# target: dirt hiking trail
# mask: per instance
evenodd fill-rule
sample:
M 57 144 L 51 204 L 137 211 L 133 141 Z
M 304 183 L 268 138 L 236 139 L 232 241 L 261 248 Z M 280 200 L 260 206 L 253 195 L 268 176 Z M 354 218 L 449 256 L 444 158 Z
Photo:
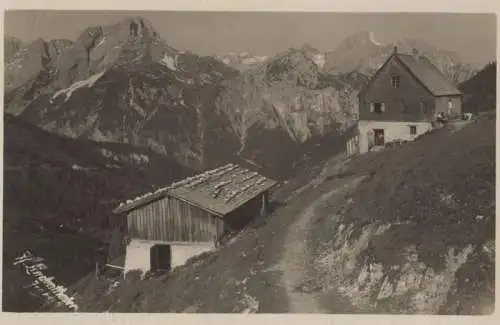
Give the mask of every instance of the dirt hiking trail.
M 307 244 L 307 237 L 317 216 L 315 211 L 332 200 L 343 200 L 343 195 L 348 191 L 356 187 L 360 179 L 346 180 L 333 189 L 321 195 L 309 205 L 304 208 L 297 218 L 295 222 L 291 224 L 285 236 L 285 245 L 279 268 L 283 271 L 282 281 L 289 300 L 289 313 L 327 313 L 329 312 L 319 306 L 318 298 L 315 293 L 307 293 L 298 291 L 295 289 L 304 279 L 307 273 L 313 267 L 309 265 L 311 260 Z

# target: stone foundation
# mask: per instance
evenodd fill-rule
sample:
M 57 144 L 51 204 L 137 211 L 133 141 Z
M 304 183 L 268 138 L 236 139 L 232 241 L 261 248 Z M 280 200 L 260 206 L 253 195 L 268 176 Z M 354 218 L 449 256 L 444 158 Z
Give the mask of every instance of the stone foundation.
M 359 153 L 366 153 L 375 145 L 373 130 L 376 129 L 384 129 L 384 143 L 399 141 L 412 141 L 417 137 L 433 129 L 432 122 L 397 122 L 375 121 L 358 121 L 359 139 Z M 411 134 L 410 130 L 410 126 L 416 126 L 416 134 Z
M 132 239 L 126 248 L 125 267 L 125 273 L 132 270 L 139 270 L 146 273 L 150 268 L 151 263 L 150 258 L 150 250 L 154 245 L 159 244 L 170 245 L 171 249 L 171 268 L 173 268 L 184 265 L 188 259 L 201 254 L 212 250 L 215 248 L 213 243 L 170 242 L 148 240 Z

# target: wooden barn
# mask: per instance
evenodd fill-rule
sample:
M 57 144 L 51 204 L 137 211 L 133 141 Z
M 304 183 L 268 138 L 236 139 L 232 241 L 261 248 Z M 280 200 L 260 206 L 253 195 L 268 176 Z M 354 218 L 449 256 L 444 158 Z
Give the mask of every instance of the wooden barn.
M 416 50 L 411 54 L 399 53 L 396 48 L 386 61 L 376 72 L 365 87 L 360 92 L 358 96 L 358 132 L 355 139 L 348 139 L 346 144 L 348 157 L 356 152 L 363 153 L 374 147 L 382 147 L 388 142 L 411 141 L 420 135 L 429 131 L 439 124 L 440 118 L 445 117 L 451 119 L 462 114 L 462 93 L 426 57 L 419 54 Z
M 269 198 L 269 190 L 277 183 L 257 173 L 233 164 L 223 166 L 188 178 L 121 204 L 113 211 L 126 218 L 128 242 L 125 260 L 125 272 L 134 269 L 145 271 L 151 269 L 167 269 L 184 264 L 189 258 L 213 249 L 226 233 L 240 229 L 255 217 L 266 214 Z

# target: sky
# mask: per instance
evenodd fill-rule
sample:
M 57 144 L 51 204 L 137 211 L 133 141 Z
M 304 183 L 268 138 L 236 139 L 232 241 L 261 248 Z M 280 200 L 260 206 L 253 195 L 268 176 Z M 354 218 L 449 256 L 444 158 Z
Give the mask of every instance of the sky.
M 4 32 L 8 35 L 17 37 L 26 42 L 40 37 L 44 39 L 65 38 L 73 40 L 86 28 L 91 26 L 112 24 L 129 16 L 140 16 L 150 22 L 158 33 L 172 46 L 180 50 L 189 50 L 201 55 L 218 55 L 227 53 L 248 51 L 256 55 L 271 55 L 292 47 L 299 47 L 307 43 L 321 51 L 333 50 L 346 36 L 361 31 L 373 31 L 377 41 L 388 42 L 406 38 L 414 38 L 426 41 L 443 49 L 456 51 L 465 62 L 475 64 L 484 64 L 496 58 L 496 16 L 491 14 L 427 13 L 382 13 L 286 12 L 203 12 L 157 11 L 153 12 L 55 11 L 45 10 L 41 11 L 6 11 L 4 23 Z

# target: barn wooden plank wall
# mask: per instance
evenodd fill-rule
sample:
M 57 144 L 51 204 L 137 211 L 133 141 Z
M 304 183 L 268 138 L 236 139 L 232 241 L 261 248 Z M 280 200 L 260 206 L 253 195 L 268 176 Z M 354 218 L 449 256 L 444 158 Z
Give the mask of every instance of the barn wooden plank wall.
M 244 205 L 231 212 L 230 214 L 226 215 L 224 219 L 229 229 L 233 230 L 237 230 L 243 227 L 249 222 L 260 214 L 262 206 L 262 199 L 267 200 L 267 192 L 255 197 L 249 201 Z
M 191 205 L 172 197 L 165 197 L 161 199 L 134 210 L 128 214 L 127 219 L 129 235 L 133 238 L 150 240 L 173 241 L 206 242 L 213 241 L 214 237 L 220 237 L 224 230 L 224 224 L 222 219 L 213 215 L 206 211 Z
M 359 135 L 356 135 L 351 138 L 347 139 L 346 144 L 346 157 L 348 158 L 358 153 L 359 153 Z

